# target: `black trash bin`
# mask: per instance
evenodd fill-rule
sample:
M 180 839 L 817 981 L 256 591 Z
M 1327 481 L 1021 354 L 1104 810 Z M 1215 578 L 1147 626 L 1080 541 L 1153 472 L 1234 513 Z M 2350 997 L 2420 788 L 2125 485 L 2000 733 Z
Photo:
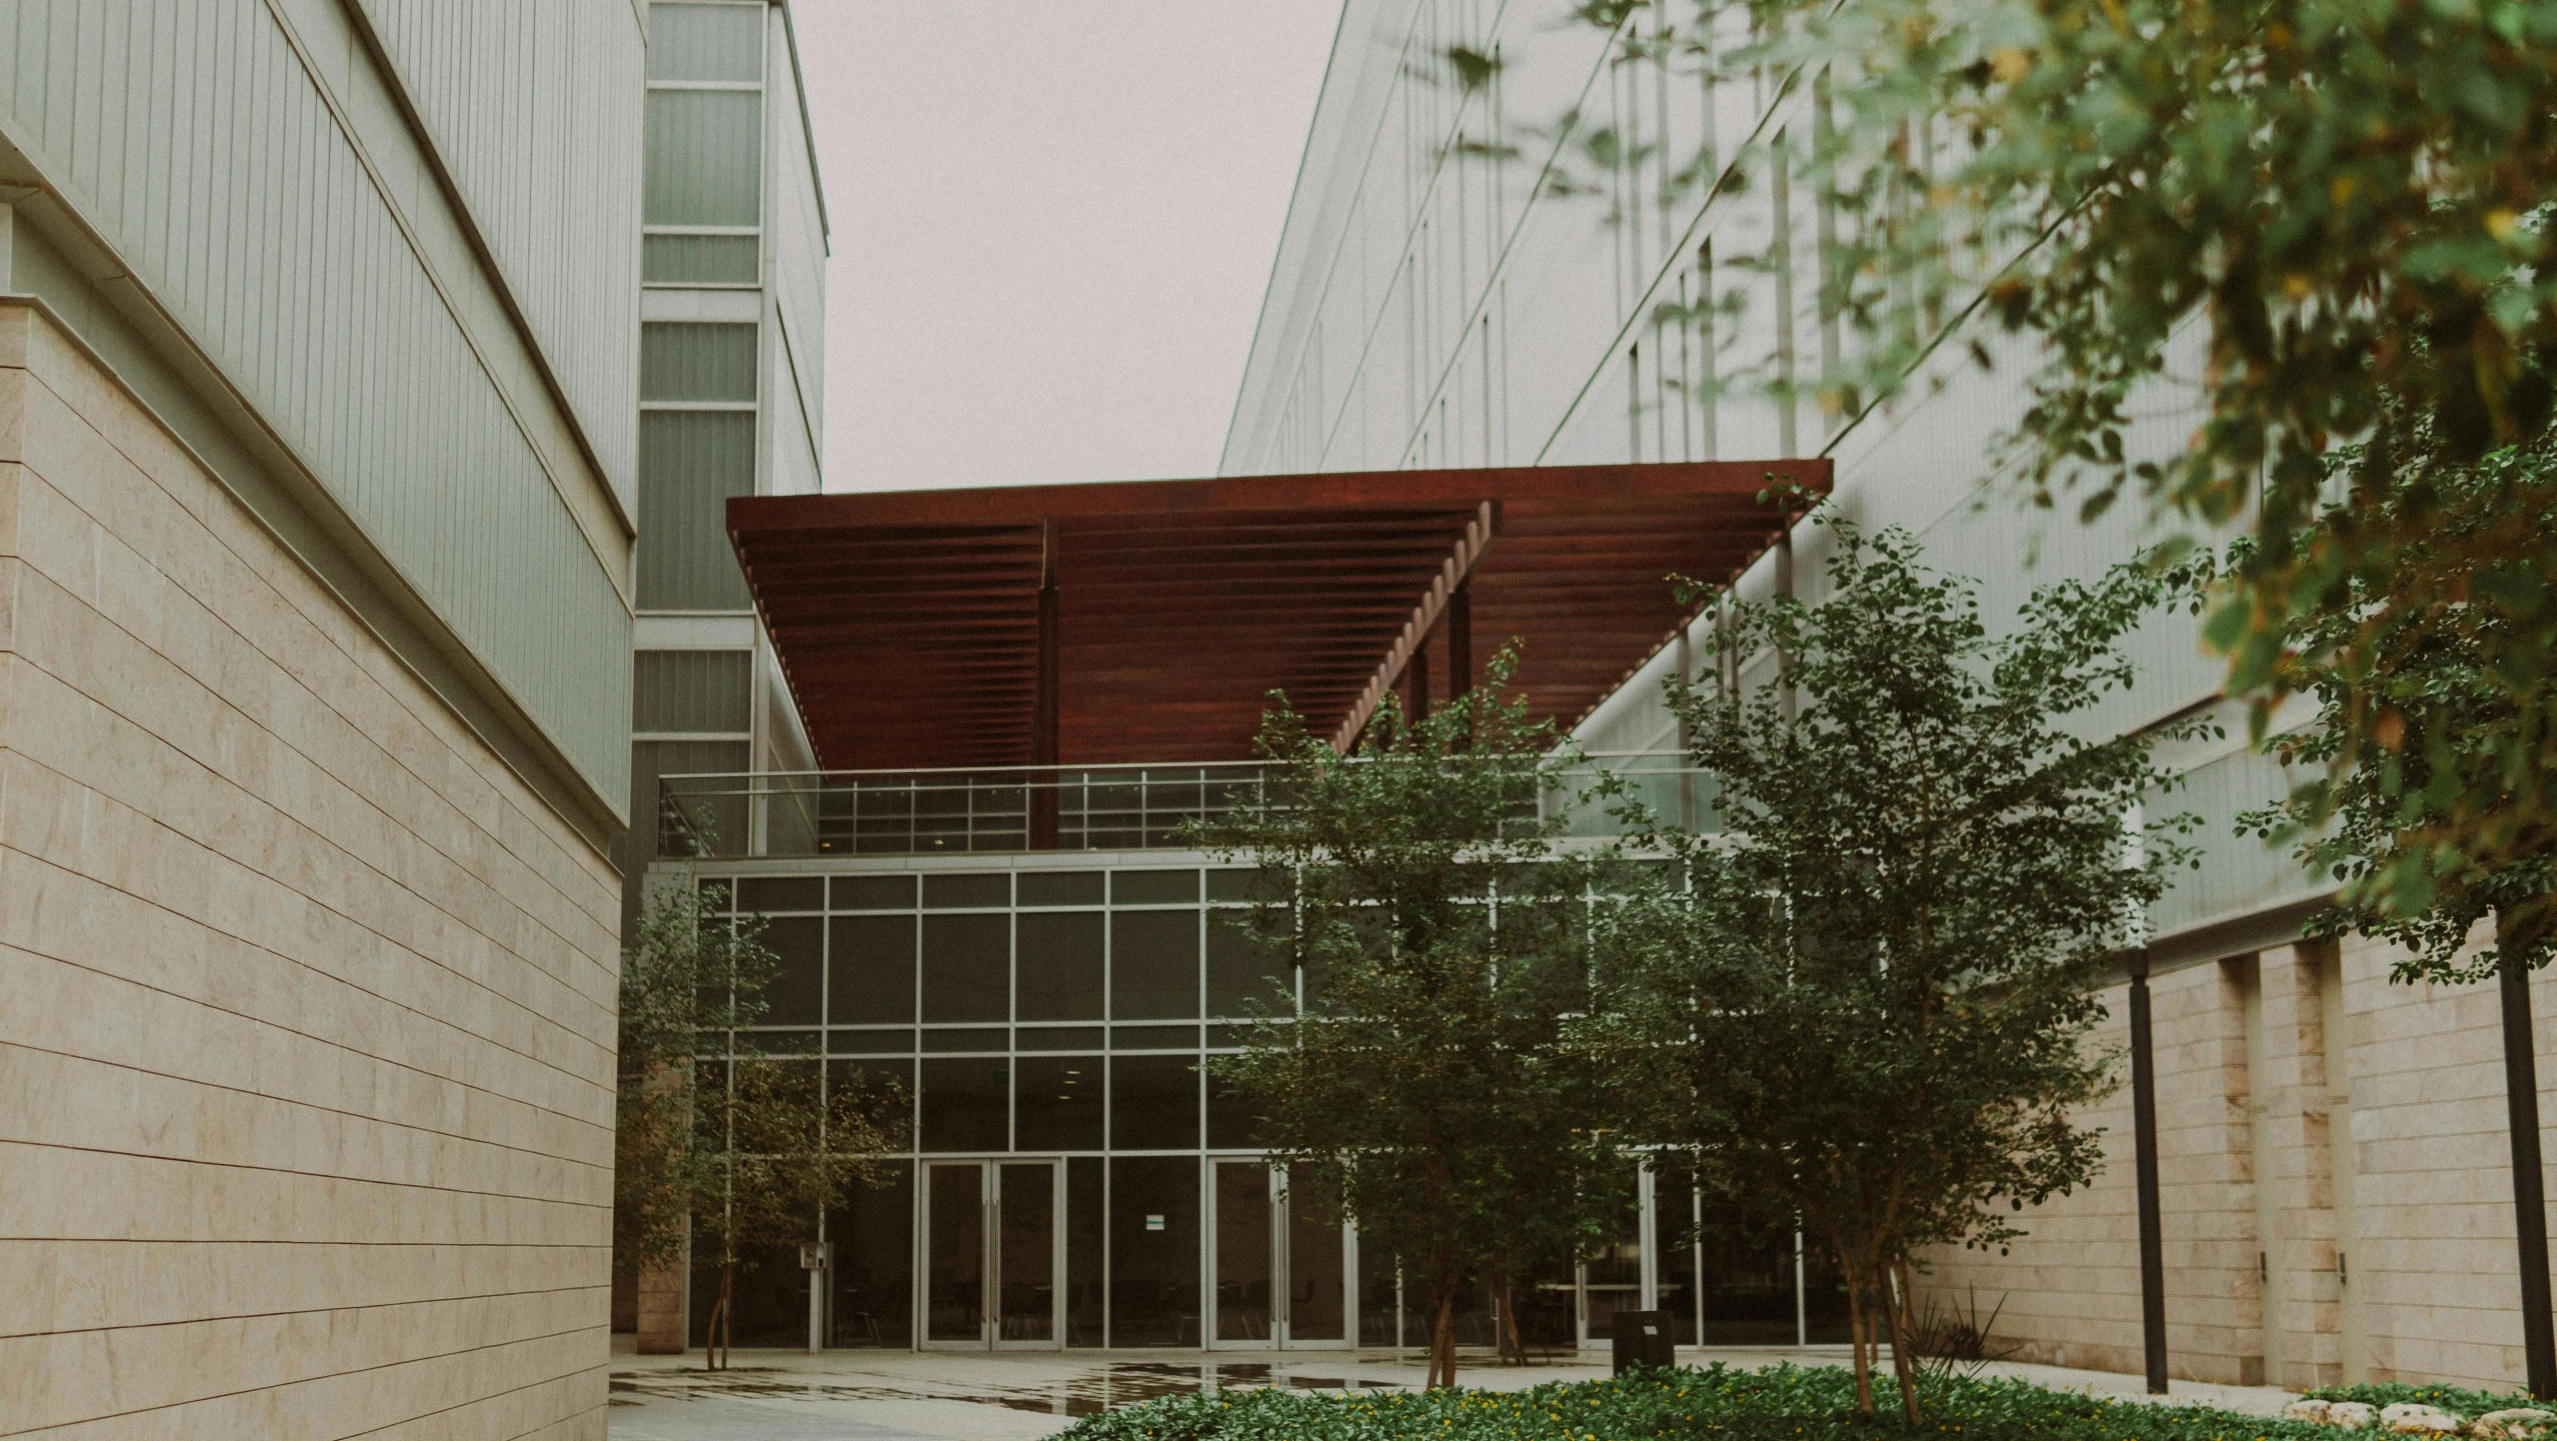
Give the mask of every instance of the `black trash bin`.
M 1674 1333 L 1671 1314 L 1666 1311 L 1623 1310 L 1615 1312 L 1610 1319 L 1613 1373 L 1620 1375 L 1635 1367 L 1667 1367 L 1674 1364 Z

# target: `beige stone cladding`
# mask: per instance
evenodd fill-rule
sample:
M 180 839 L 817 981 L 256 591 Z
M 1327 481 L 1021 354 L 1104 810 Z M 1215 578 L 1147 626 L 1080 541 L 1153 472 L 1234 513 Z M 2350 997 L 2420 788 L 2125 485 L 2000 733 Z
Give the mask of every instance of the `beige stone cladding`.
M 604 857 L 551 812 L 105 372 L 37 310 L 0 303 L 0 1340 L 0 1433 L 66 1438 L 604 1437 L 617 881 Z
M 2503 1388 L 2523 1380 L 2500 1026 L 2494 987 L 2392 984 L 2392 949 L 2351 937 L 2339 943 L 2287 945 L 2161 975 L 2152 982 L 2157 1046 L 2161 1196 L 2171 1375 L 2191 1379 L 2307 1386 L 2357 1380 L 2442 1382 Z M 2136 1206 L 2126 1063 L 2123 1088 L 2081 1119 L 2105 1128 L 2106 1168 L 2093 1187 L 2020 1217 L 2030 1235 L 2006 1254 L 1937 1253 L 1922 1287 L 1941 1302 L 2002 1308 L 1995 1334 L 2021 1358 L 2133 1372 L 2141 1369 Z M 2127 1039 L 2127 987 L 2103 994 L 2110 1018 L 2096 1043 L 2119 1048 Z M 2539 1045 L 2557 1037 L 2557 986 L 2544 981 L 2533 992 Z M 2541 1068 L 2543 1115 L 2557 1115 L 2546 1065 Z

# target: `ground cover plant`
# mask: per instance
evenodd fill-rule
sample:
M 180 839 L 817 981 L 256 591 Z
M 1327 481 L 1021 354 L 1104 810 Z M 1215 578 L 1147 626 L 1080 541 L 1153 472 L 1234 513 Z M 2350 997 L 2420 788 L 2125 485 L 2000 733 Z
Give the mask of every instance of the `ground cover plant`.
M 1606 1380 L 1551 1383 L 1511 1393 L 1452 1388 L 1385 1394 L 1308 1394 L 1274 1390 L 1190 1394 L 1084 1418 L 1061 1435 L 1064 1441 L 1418 1441 L 1640 1441 L 1649 1438 L 1693 1438 L 1697 1441 L 1852 1441 L 1908 1434 L 1906 1420 L 1858 1412 L 1854 1375 L 1842 1368 L 1734 1370 L 1718 1366 L 1640 1371 Z M 1972 1441 L 2318 1441 L 2333 1441 L 2334 1428 L 2194 1406 L 2161 1405 L 2064 1393 L 2017 1380 L 1953 1378 L 1925 1390 L 1917 1430 Z

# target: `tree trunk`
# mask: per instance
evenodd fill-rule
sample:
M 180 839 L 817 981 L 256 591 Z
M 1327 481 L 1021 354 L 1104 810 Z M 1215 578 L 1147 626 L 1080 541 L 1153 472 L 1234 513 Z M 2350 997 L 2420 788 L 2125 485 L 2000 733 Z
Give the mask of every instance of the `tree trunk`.
M 723 1258 L 721 1265 L 719 1298 L 714 1308 L 706 1341 L 708 1370 L 722 1371 L 728 1368 L 732 1327 L 734 1258 Z
M 1847 1292 L 1857 1409 L 1861 1415 L 1869 1417 L 1874 1414 L 1869 1345 L 1870 1329 L 1862 1271 L 1842 1249 L 1839 1257 Z
M 1918 1424 L 1919 1413 L 1915 1371 L 1916 1340 L 1910 1267 L 1905 1257 L 1895 1257 L 1886 1275 L 1897 1291 L 1897 1303 L 1886 1308 L 1891 1324 L 1894 1367 L 1906 1420 L 1913 1427 Z
M 1453 1308 L 1457 1286 L 1452 1282 L 1441 1282 L 1436 1289 L 1435 1318 L 1428 1387 L 1454 1387 L 1456 1374 L 1456 1357 Z

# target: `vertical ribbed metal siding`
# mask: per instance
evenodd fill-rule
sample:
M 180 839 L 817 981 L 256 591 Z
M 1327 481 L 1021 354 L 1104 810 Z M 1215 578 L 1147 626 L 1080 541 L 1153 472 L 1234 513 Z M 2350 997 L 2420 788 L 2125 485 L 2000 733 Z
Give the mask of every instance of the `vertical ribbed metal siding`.
M 635 379 L 628 342 L 637 327 L 637 155 L 646 38 L 628 0 L 358 0 L 485 239 L 625 509 L 634 505 L 635 435 L 628 402 Z
M 398 570 L 606 797 L 627 790 L 630 620 L 616 589 L 281 29 L 258 0 L 137 0 L 113 5 L 72 0 L 0 0 L 0 99 L 32 157 L 319 477 Z M 627 336 L 604 346 L 632 369 L 635 347 Z

